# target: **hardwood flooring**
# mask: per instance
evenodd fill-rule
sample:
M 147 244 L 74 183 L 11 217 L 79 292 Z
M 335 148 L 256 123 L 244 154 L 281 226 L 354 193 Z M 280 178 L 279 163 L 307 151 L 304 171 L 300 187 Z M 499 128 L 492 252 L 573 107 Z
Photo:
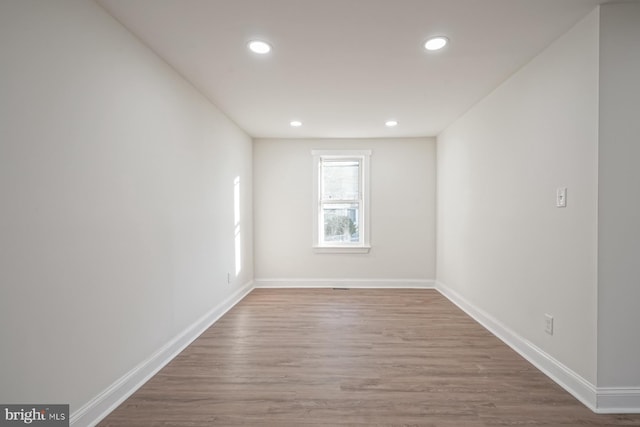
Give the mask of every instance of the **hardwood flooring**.
M 439 426 L 448 427 L 523 426 L 640 426 L 640 415 L 596 415 L 434 290 L 322 289 L 256 289 L 224 316 L 146 384 L 99 424 L 103 427 L 162 426 L 304 426 Z

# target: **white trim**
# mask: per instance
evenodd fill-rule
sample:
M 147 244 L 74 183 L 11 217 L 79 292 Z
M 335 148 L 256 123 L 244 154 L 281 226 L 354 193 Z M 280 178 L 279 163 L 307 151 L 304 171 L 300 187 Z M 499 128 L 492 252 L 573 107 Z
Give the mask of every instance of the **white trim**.
M 396 288 L 400 289 L 405 288 L 433 289 L 435 285 L 435 281 L 426 279 L 365 279 L 361 278 L 355 279 L 335 278 L 331 279 L 315 278 L 263 278 L 254 280 L 254 288 L 332 288 L 336 287 L 341 288 Z
M 70 426 L 95 426 L 111 412 L 115 409 L 189 345 L 214 323 L 253 290 L 253 282 L 250 281 L 207 313 L 149 357 L 120 378 L 99 394 L 80 408 L 72 413 L 70 419 Z
M 366 155 L 370 156 L 372 154 L 372 150 L 347 150 L 337 149 L 329 150 L 325 149 L 323 150 L 313 149 L 310 153 L 314 156 L 322 156 L 339 158 L 344 157 L 354 157 Z
M 603 414 L 624 413 L 640 413 L 640 388 L 613 388 L 597 387 L 535 345 L 511 330 L 486 312 L 471 303 L 455 291 L 440 281 L 435 281 L 435 288 L 444 296 L 497 337 L 518 353 L 595 413 Z
M 595 387 L 589 382 L 530 342 L 515 333 L 484 311 L 474 306 L 455 291 L 439 281 L 423 279 L 319 279 L 299 278 L 295 279 L 275 278 L 264 278 L 250 281 L 191 325 L 148 358 L 142 362 L 80 408 L 71 414 L 70 426 L 95 426 L 130 396 L 234 306 L 255 288 L 394 288 L 435 289 L 500 339 L 593 411 L 602 414 L 631 413 L 640 413 L 640 388 L 626 387 Z
M 313 251 L 320 254 L 341 253 L 361 253 L 366 254 L 370 252 L 371 246 L 344 246 L 314 246 Z
M 313 214 L 312 223 L 312 246 L 315 253 L 369 253 L 371 228 L 370 219 L 370 178 L 371 150 L 340 150 L 312 150 L 312 175 L 313 179 L 312 188 L 312 210 Z M 360 196 L 358 200 L 353 202 L 359 204 L 359 214 L 360 240 L 356 245 L 348 243 L 325 243 L 320 241 L 322 232 L 321 207 L 321 174 L 320 170 L 322 159 L 352 159 L 358 159 L 360 165 L 359 169 L 360 179 Z
M 436 289 L 444 296 L 497 337 L 570 393 L 585 405 L 595 412 L 596 406 L 596 390 L 595 386 L 536 346 L 532 343 L 517 334 L 487 313 L 481 309 L 475 306 L 459 294 L 441 282 L 436 280 Z
M 597 390 L 597 408 L 595 412 L 603 414 L 618 414 L 623 413 L 627 414 L 634 413 L 640 413 L 640 388 L 622 387 L 618 388 L 608 387 L 599 387 Z

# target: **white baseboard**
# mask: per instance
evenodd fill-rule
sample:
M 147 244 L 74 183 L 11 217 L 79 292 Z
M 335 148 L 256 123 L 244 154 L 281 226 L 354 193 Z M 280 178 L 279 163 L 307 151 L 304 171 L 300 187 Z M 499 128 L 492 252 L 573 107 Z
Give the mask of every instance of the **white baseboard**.
M 640 413 L 640 388 L 621 388 L 599 387 L 597 390 L 597 408 L 595 412 L 605 414 L 617 414 L 624 413 L 628 414 L 633 413 Z
M 596 405 L 596 388 L 588 381 L 564 365 L 530 342 L 517 334 L 487 313 L 472 304 L 455 291 L 438 281 L 435 288 L 443 295 L 501 340 L 557 383 L 588 407 L 595 411 Z
M 112 411 L 129 397 L 198 337 L 229 310 L 246 296 L 253 288 L 253 282 L 249 282 L 203 316 L 152 355 L 116 381 L 106 389 L 76 411 L 71 414 L 70 425 L 76 427 L 95 426 Z
M 640 413 L 640 388 L 598 388 L 552 357 L 502 324 L 487 313 L 471 304 L 456 292 L 442 283 L 433 280 L 415 279 L 257 279 L 246 284 L 195 322 L 163 347 L 119 379 L 93 399 L 71 414 L 70 425 L 74 427 L 94 426 L 137 390 L 222 316 L 255 288 L 330 288 L 335 287 L 358 288 L 414 288 L 427 289 L 434 288 L 557 383 L 596 413 Z
M 410 288 L 431 289 L 435 287 L 435 281 L 424 279 L 339 279 L 297 278 L 263 278 L 254 280 L 254 287 L 259 288 L 355 288 Z
M 578 374 L 530 342 L 514 332 L 487 313 L 472 304 L 459 294 L 440 281 L 436 281 L 436 289 L 444 296 L 540 370 L 595 413 L 640 413 L 640 388 L 598 388 Z

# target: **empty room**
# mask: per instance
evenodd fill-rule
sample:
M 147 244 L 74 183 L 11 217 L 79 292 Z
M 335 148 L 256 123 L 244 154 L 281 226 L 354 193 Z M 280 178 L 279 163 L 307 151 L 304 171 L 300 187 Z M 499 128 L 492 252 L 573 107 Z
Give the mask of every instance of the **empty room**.
M 640 1 L 551 0 L 0 0 L 0 426 L 474 426 L 640 426 L 640 139 Z

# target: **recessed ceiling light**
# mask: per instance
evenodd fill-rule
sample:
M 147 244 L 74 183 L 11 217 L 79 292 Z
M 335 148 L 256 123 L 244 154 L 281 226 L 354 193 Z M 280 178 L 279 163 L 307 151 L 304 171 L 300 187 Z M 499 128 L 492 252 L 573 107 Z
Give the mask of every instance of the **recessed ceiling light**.
M 390 127 L 394 127 L 398 125 L 398 121 L 394 120 L 389 120 L 385 122 L 385 126 Z
M 448 43 L 448 39 L 446 37 L 442 36 L 436 36 L 438 37 L 433 37 L 429 39 L 424 43 L 424 47 L 426 50 L 433 51 L 441 49 Z
M 302 126 L 302 122 L 295 120 L 290 122 L 290 126 L 294 127 L 298 127 Z
M 248 45 L 249 49 L 253 52 L 259 54 L 265 54 L 270 52 L 271 50 L 271 45 L 263 41 L 257 40 L 253 40 L 248 43 Z

